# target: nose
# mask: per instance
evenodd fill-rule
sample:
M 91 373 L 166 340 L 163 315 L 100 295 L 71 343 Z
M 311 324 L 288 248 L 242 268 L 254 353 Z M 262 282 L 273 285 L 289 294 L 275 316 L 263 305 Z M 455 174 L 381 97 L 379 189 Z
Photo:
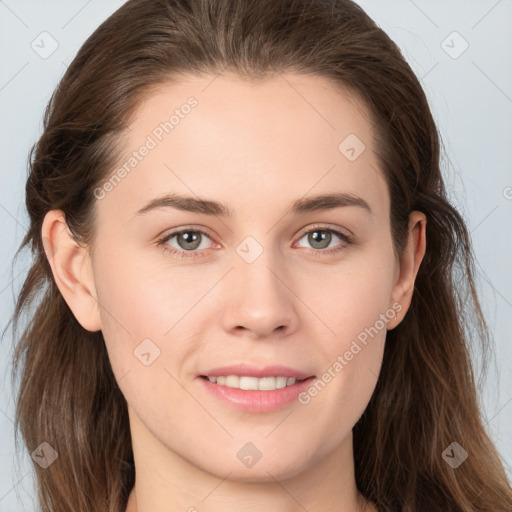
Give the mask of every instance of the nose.
M 224 303 L 225 307 L 223 313 L 223 327 L 225 331 L 235 335 L 248 335 L 254 338 L 263 338 L 288 336 L 298 328 L 299 322 L 297 306 L 300 301 L 294 296 L 291 280 L 283 265 L 277 265 L 270 251 L 264 251 L 255 261 L 249 263 L 240 258 L 234 258 L 234 267 L 223 283 L 223 293 L 227 297 Z

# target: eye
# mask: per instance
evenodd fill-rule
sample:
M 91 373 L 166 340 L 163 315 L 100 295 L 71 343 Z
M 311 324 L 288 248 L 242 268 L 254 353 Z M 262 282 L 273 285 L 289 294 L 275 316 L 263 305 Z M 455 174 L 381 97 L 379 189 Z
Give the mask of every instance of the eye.
M 314 228 L 304 232 L 299 240 L 307 237 L 307 241 L 315 250 L 312 254 L 316 256 L 322 256 L 322 255 L 335 253 L 342 250 L 347 246 L 353 243 L 353 237 L 335 229 L 324 226 L 315 226 Z M 335 246 L 336 247 L 329 248 L 332 241 L 337 238 L 341 239 L 344 242 Z
M 194 258 L 204 256 L 200 254 L 200 250 L 211 248 L 203 246 L 204 238 L 212 240 L 206 231 L 199 229 L 187 229 L 175 231 L 158 240 L 157 245 L 161 247 L 164 252 L 171 253 L 174 257 L 181 258 Z M 324 226 L 314 226 L 313 229 L 303 232 L 299 241 L 307 236 L 307 240 L 311 245 L 313 249 L 312 254 L 315 256 L 323 256 L 335 253 L 342 250 L 347 246 L 353 243 L 353 237 L 335 229 Z M 337 238 L 343 241 L 330 249 L 331 242 Z M 170 246 L 169 242 L 175 238 L 177 246 Z
M 209 236 L 205 231 L 197 229 L 181 229 L 183 230 L 173 232 L 158 241 L 158 246 L 162 247 L 163 251 L 171 253 L 178 258 L 197 257 L 198 255 L 195 251 L 198 249 L 205 249 L 209 247 L 201 247 L 205 237 L 211 240 Z M 176 238 L 177 248 L 169 247 L 168 242 L 174 238 Z

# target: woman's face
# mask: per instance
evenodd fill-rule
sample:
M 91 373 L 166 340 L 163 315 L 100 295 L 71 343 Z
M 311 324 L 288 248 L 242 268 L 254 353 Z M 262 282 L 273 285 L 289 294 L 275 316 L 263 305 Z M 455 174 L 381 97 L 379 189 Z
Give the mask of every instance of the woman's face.
M 208 76 L 163 86 L 146 97 L 130 122 L 124 156 L 111 178 L 96 189 L 97 233 L 90 261 L 90 289 L 101 307 L 87 314 L 97 316 L 117 381 L 128 403 L 134 446 L 161 461 L 180 461 L 225 478 L 251 481 L 289 478 L 329 457 L 351 454 L 351 430 L 369 403 L 379 374 L 387 329 L 393 328 L 406 312 L 414 270 L 401 268 L 392 248 L 389 193 L 376 156 L 368 110 L 320 77 L 285 74 L 259 82 Z M 277 390 L 293 375 L 310 381 Z M 235 375 L 223 384 L 208 381 L 206 377 Z M 237 385 L 269 390 L 236 390 Z M 256 380 L 255 375 L 282 377 Z

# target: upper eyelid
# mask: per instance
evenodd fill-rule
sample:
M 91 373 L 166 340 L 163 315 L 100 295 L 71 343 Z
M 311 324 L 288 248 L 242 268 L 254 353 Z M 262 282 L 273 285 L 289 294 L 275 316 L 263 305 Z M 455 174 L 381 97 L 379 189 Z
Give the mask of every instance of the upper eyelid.
M 352 237 L 354 236 L 352 232 L 346 228 L 344 228 L 337 226 L 331 226 L 324 224 L 319 223 L 308 226 L 299 232 L 301 237 L 305 234 L 316 229 L 320 230 L 331 231 L 338 231 L 346 236 Z

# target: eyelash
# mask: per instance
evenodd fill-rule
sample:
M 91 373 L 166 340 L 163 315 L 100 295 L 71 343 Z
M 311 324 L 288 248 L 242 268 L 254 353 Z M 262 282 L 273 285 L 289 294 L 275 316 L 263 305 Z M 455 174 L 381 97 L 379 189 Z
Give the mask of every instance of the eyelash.
M 312 253 L 315 257 L 321 257 L 325 255 L 330 255 L 338 252 L 344 249 L 345 247 L 354 243 L 354 238 L 351 236 L 332 228 L 328 228 L 324 226 L 314 226 L 308 230 L 303 232 L 298 239 L 299 240 L 309 233 L 317 231 L 333 233 L 341 239 L 344 243 L 330 249 L 311 249 Z M 190 251 L 182 251 L 171 248 L 165 244 L 175 236 L 186 232 L 191 233 L 199 233 L 211 239 L 210 235 L 206 232 L 200 229 L 180 229 L 182 230 L 175 231 L 158 240 L 157 245 L 162 248 L 164 253 L 171 253 L 174 257 L 181 258 L 194 258 L 201 257 L 198 250 Z

